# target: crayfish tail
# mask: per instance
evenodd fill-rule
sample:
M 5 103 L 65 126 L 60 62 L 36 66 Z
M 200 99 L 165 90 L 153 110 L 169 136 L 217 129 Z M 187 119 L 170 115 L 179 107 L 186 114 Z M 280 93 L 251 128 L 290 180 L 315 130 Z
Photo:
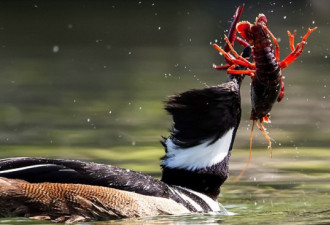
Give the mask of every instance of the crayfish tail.
M 253 120 L 250 136 L 249 151 L 248 161 L 247 162 L 244 168 L 240 173 L 235 179 L 236 182 L 238 182 L 243 175 L 245 173 L 249 166 L 251 160 L 252 154 L 252 149 L 253 135 L 253 131 L 255 124 L 256 120 Z
M 265 123 L 271 123 L 270 116 L 269 112 L 267 115 L 262 118 L 262 121 Z

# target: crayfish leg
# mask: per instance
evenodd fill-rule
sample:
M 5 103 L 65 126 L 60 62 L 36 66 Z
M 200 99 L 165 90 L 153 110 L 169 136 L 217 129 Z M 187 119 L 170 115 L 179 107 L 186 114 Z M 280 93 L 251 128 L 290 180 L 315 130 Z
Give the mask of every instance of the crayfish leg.
M 280 88 L 280 93 L 277 100 L 279 102 L 283 99 L 285 95 L 284 90 L 285 88 L 285 84 L 282 77 L 281 90 Z
M 241 46 L 246 47 L 251 45 L 248 43 L 248 42 L 241 38 L 240 37 L 236 37 L 236 40 Z
M 223 65 L 217 65 L 213 64 L 213 68 L 216 70 L 226 70 L 232 65 L 227 64 Z
M 242 176 L 247 170 L 249 166 L 251 160 L 252 154 L 252 147 L 253 135 L 253 131 L 256 121 L 257 120 L 253 120 L 250 136 L 249 141 L 250 139 L 249 148 L 249 153 L 248 160 L 244 168 L 240 173 L 235 179 L 236 182 L 239 181 Z
M 256 71 L 257 70 L 248 70 L 250 69 L 244 70 L 238 70 L 234 69 L 238 66 L 235 64 L 234 64 L 227 69 L 227 73 L 233 75 L 247 75 L 251 77 L 254 77 L 254 75 Z
M 308 28 L 308 31 L 307 32 L 302 39 L 302 42 L 306 42 L 309 35 L 319 27 L 315 27 L 313 28 Z
M 229 65 L 237 64 L 238 65 L 246 67 L 253 69 L 257 68 L 256 67 L 255 64 L 250 63 L 250 62 L 241 56 L 237 59 L 229 53 L 225 52 L 221 47 L 216 44 L 211 45 L 222 54 L 226 60 Z
M 297 44 L 296 46 L 286 58 L 279 63 L 280 68 L 283 69 L 289 65 L 299 57 L 303 51 L 304 48 L 306 44 L 307 39 L 311 33 L 317 29 L 317 27 L 313 27 L 315 28 L 308 28 L 308 29 L 307 33 L 303 36 L 302 41 Z
M 226 43 L 228 46 L 230 50 L 236 58 L 239 58 L 240 57 L 236 51 L 234 49 L 227 36 L 225 34 L 225 38 L 224 38 L 226 42 Z
M 278 42 L 276 38 L 268 28 L 267 26 L 264 26 L 264 30 L 265 28 L 266 30 L 271 37 L 275 45 L 275 57 L 278 62 L 279 60 L 279 46 Z
M 290 31 L 287 31 L 289 38 L 290 47 L 291 51 L 294 51 L 295 47 L 294 46 L 294 39 L 296 32 L 296 30 L 294 30 L 292 34 Z

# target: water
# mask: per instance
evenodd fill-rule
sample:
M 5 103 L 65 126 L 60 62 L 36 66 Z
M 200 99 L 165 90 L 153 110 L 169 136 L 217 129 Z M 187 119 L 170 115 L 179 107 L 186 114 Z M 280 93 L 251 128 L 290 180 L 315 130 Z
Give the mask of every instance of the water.
M 0 157 L 27 156 L 57 157 L 102 162 L 148 173 L 160 177 L 159 159 L 164 152 L 159 144 L 160 136 L 166 136 L 171 124 L 170 118 L 164 111 L 162 102 L 169 95 L 192 88 L 200 88 L 221 83 L 226 79 L 226 73 L 212 70 L 212 64 L 224 63 L 223 59 L 209 44 L 216 39 L 221 46 L 224 31 L 228 29 L 233 12 L 239 3 L 216 1 L 179 1 L 174 4 L 164 1 L 87 1 L 83 2 L 25 1 L 2 1 L 0 9 L 0 145 Z M 246 5 L 242 19 L 252 22 L 259 12 L 266 13 L 272 33 L 280 39 L 280 55 L 282 59 L 290 53 L 286 31 L 297 29 L 296 42 L 304 35 L 308 27 L 319 26 L 309 39 L 304 52 L 298 60 L 283 71 L 286 85 L 286 95 L 281 103 L 276 103 L 271 113 L 272 124 L 266 126 L 273 140 L 274 156 L 270 159 L 266 147 L 266 141 L 261 133 L 255 131 L 252 164 L 240 182 L 235 183 L 234 178 L 244 166 L 247 159 L 248 140 L 251 123 L 250 119 L 249 78 L 245 79 L 242 89 L 242 101 L 243 113 L 230 164 L 231 177 L 222 188 L 221 203 L 236 216 L 208 215 L 192 215 L 103 222 L 109 224 L 149 224 L 220 224 L 330 224 L 329 208 L 329 147 L 330 123 L 328 119 L 330 106 L 329 61 L 329 2 L 319 0 L 306 1 L 245 1 Z M 0 224 L 37 223 L 29 219 L 1 219 Z
M 197 214 L 178 216 L 163 216 L 147 218 L 117 220 L 113 221 L 86 223 L 82 224 L 183 224 L 217 224 L 221 223 L 230 224 L 330 224 L 330 193 L 329 174 L 330 168 L 329 161 L 326 157 L 328 149 L 323 148 L 319 149 L 302 149 L 298 155 L 296 149 L 280 148 L 275 148 L 273 158 L 269 158 L 266 149 L 254 149 L 252 163 L 246 173 L 238 183 L 233 180 L 243 168 L 247 158 L 247 149 L 235 149 L 232 156 L 230 168 L 230 179 L 222 186 L 221 195 L 219 200 L 226 209 L 235 215 L 205 215 Z M 92 149 L 88 148 L 82 149 L 56 149 L 61 157 L 78 158 L 111 164 L 140 171 L 146 172 L 156 177 L 160 176 L 159 160 L 164 151 L 159 147 L 135 147 L 134 152 L 130 152 L 130 148 Z M 44 224 L 51 223 L 46 221 L 37 221 L 19 218 L 11 219 L 0 219 L 0 224 L 33 224 L 37 223 Z M 21 151 L 18 147 L 9 149 L 12 155 L 19 155 Z M 54 156 L 54 149 L 43 148 L 43 151 L 47 151 L 49 156 Z M 39 148 L 33 153 L 25 153 L 33 156 L 40 155 Z

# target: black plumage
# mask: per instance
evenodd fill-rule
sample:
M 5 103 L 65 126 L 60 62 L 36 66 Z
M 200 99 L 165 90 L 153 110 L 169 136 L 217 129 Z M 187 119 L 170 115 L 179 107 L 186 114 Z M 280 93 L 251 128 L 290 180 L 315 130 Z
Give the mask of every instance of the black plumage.
M 211 140 L 210 145 L 231 128 L 237 126 L 238 121 L 237 118 L 240 114 L 240 104 L 239 87 L 236 81 L 231 81 L 221 85 L 198 90 L 192 90 L 170 97 L 165 108 L 173 117 L 174 125 L 170 137 L 175 144 L 183 148 L 187 148 L 200 144 L 206 140 Z
M 21 157 L 17 158 L 0 159 L 0 177 L 3 177 L 15 179 L 22 179 L 32 183 L 46 182 L 59 183 L 71 183 L 95 185 L 114 188 L 127 191 L 133 191 L 137 193 L 153 196 L 165 197 L 169 197 L 166 184 L 148 175 L 114 166 L 76 160 L 38 158 Z

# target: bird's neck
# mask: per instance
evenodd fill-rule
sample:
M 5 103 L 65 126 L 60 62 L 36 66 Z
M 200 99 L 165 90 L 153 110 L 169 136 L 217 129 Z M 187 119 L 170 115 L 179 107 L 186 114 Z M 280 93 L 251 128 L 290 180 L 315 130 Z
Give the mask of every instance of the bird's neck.
M 167 152 L 166 153 L 162 160 L 162 166 L 163 170 L 162 177 L 162 181 L 170 185 L 181 186 L 207 195 L 213 199 L 216 200 L 220 192 L 220 187 L 228 177 L 228 163 L 230 155 L 230 151 L 236 130 L 235 128 L 231 128 L 220 138 L 215 141 L 207 141 L 195 146 L 187 148 L 182 148 L 175 144 L 171 138 L 167 139 L 165 143 Z

